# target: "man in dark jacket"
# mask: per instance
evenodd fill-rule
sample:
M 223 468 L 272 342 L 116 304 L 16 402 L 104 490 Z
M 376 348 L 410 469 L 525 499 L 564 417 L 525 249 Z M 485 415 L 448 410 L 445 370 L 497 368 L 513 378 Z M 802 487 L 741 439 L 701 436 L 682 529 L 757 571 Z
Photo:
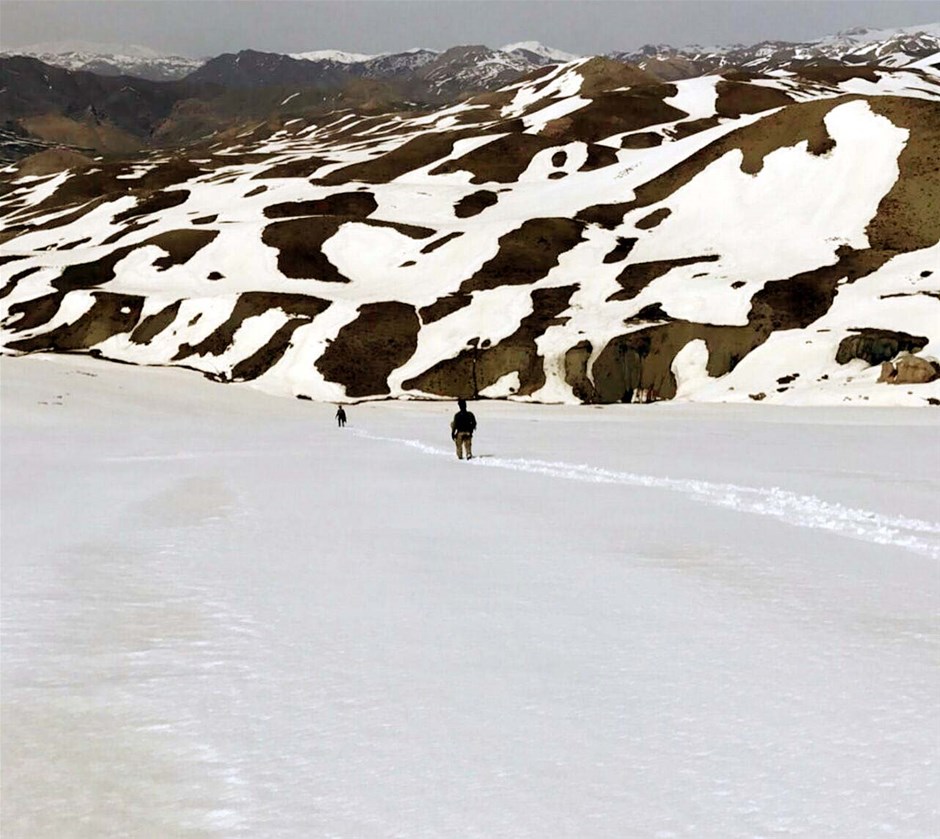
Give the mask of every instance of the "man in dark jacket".
M 463 459 L 465 450 L 467 460 L 472 459 L 472 436 L 476 427 L 476 420 L 474 414 L 466 409 L 466 401 L 459 398 L 458 403 L 459 408 L 451 423 L 452 438 L 455 442 L 458 459 Z

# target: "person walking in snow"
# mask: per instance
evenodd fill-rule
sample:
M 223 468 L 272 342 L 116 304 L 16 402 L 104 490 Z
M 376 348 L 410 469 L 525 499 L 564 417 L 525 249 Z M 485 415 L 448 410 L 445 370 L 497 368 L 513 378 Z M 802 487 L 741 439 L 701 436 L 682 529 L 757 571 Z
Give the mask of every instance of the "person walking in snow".
M 474 414 L 467 410 L 465 400 L 458 399 L 458 412 L 454 415 L 451 425 L 452 438 L 455 442 L 458 459 L 464 459 L 464 451 L 467 459 L 472 459 L 472 437 L 476 427 L 476 420 Z
M 346 423 L 347 419 L 346 414 L 342 406 L 338 406 L 338 408 L 335 416 L 337 420 L 338 427 L 344 427 Z

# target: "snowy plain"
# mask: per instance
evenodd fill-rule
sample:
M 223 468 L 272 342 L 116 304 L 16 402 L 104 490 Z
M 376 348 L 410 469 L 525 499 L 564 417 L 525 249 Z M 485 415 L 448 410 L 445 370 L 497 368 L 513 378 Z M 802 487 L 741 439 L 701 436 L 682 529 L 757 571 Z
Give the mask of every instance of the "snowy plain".
M 12 837 L 736 837 L 932 837 L 940 834 L 940 672 L 937 667 L 940 537 L 940 415 L 929 409 L 672 404 L 584 407 L 477 402 L 476 460 L 457 462 L 448 436 L 449 401 L 348 405 L 350 426 L 336 429 L 331 405 L 269 396 L 244 386 L 211 384 L 189 371 L 111 365 L 79 356 L 0 358 L 2 397 L 3 837 Z

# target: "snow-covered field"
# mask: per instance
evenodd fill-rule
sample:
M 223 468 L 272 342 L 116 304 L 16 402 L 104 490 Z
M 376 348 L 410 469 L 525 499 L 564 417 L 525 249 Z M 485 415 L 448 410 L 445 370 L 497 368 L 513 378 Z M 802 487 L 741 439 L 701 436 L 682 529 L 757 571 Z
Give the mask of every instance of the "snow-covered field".
M 670 404 L 574 408 L 479 402 L 475 462 L 457 462 L 447 432 L 452 403 L 373 403 L 349 407 L 350 426 L 336 429 L 331 405 L 270 397 L 241 385 L 219 386 L 180 370 L 113 366 L 76 356 L 2 358 L 3 837 L 721 837 L 934 837 L 940 832 L 940 672 L 937 667 L 940 536 L 940 416 L 931 410 Z

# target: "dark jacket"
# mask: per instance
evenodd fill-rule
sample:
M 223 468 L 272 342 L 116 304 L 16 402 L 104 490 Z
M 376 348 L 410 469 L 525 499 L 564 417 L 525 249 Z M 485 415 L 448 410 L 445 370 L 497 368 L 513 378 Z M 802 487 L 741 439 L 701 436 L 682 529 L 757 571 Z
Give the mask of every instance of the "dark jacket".
M 452 437 L 461 432 L 472 434 L 476 427 L 476 420 L 474 414 L 467 410 L 460 410 L 455 414 L 451 424 Z

